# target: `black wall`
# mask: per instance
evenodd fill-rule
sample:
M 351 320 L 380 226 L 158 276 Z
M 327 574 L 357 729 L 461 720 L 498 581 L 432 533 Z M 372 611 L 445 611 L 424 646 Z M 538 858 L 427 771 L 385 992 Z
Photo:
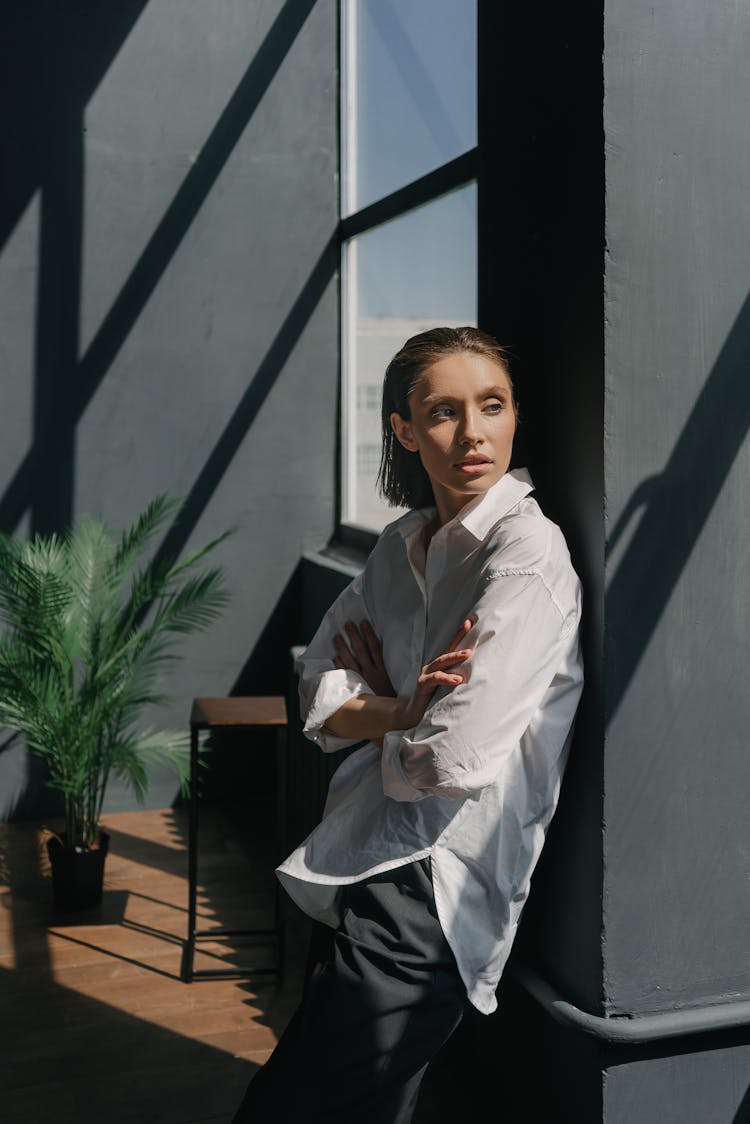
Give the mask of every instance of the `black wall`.
M 601 1002 L 600 904 L 602 881 L 601 825 L 602 769 L 601 653 L 603 594 L 603 273 L 604 173 L 601 107 L 602 21 L 596 3 L 546 10 L 544 19 L 518 5 L 480 4 L 480 267 L 480 323 L 509 345 L 522 419 L 513 463 L 529 466 L 543 510 L 563 527 L 585 589 L 584 629 L 586 686 L 563 795 L 525 917 L 522 938 L 530 953 L 585 1008 L 599 1009 Z

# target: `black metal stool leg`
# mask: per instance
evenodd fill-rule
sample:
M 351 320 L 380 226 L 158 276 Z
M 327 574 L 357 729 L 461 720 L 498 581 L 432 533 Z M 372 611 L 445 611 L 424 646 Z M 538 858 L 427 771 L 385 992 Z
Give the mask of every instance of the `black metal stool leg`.
M 181 975 L 183 982 L 192 982 L 194 974 L 194 961 L 196 930 L 197 868 L 198 804 L 198 729 L 192 726 L 191 731 L 190 766 L 190 792 L 188 846 L 188 933 L 183 952 Z
M 280 727 L 277 732 L 276 775 L 276 795 L 277 799 L 276 816 L 276 839 L 277 861 L 281 862 L 286 856 L 286 793 L 287 751 L 288 743 L 286 727 Z M 283 980 L 285 964 L 285 935 L 283 909 L 282 889 L 277 876 L 275 874 L 274 925 L 276 937 L 276 964 L 279 983 Z
M 185 982 L 209 978 L 250 978 L 254 976 L 276 976 L 280 981 L 284 971 L 285 943 L 282 891 L 279 881 L 275 879 L 272 927 L 264 929 L 197 928 L 197 916 L 199 761 L 199 730 L 218 728 L 250 728 L 254 726 L 280 725 L 277 731 L 276 774 L 277 795 L 276 810 L 276 850 L 278 862 L 284 857 L 286 844 L 286 713 L 282 696 L 257 699 L 256 720 L 247 713 L 256 703 L 255 699 L 194 699 L 191 715 L 189 828 L 188 833 L 188 933 L 183 947 L 181 978 Z M 274 967 L 203 969 L 195 969 L 194 962 L 196 945 L 199 940 L 215 941 L 225 937 L 244 937 L 263 940 L 266 945 L 273 944 L 276 954 Z

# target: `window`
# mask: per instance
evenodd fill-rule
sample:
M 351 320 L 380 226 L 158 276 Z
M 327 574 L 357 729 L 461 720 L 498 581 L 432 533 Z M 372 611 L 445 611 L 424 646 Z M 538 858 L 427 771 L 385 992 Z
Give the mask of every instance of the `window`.
M 409 336 L 436 325 L 476 324 L 476 5 L 474 0 L 342 0 L 342 353 L 342 523 L 377 531 L 399 513 L 382 502 L 375 487 L 381 444 L 380 398 L 383 375 L 388 361 Z

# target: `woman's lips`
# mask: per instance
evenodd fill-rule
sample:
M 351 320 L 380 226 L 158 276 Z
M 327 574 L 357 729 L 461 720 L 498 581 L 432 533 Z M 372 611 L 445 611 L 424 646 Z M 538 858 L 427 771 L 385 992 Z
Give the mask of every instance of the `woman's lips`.
M 480 476 L 485 474 L 492 466 L 492 462 L 487 459 L 482 459 L 478 460 L 469 460 L 458 462 L 455 467 L 461 472 L 466 475 L 475 476 Z

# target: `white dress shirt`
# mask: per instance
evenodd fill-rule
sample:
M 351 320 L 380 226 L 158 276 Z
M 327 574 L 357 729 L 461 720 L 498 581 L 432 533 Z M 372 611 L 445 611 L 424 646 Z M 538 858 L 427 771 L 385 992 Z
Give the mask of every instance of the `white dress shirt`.
M 544 516 L 530 493 L 534 487 L 525 468 L 507 473 L 434 534 L 425 555 L 422 531 L 435 508 L 412 511 L 385 527 L 363 571 L 333 604 L 299 663 L 301 708 L 306 734 L 326 752 L 356 743 L 330 734 L 324 723 L 349 699 L 372 691 L 357 672 L 335 668 L 334 634 L 344 634 L 344 621 L 369 619 L 382 643 L 384 662 L 396 693 L 409 696 L 424 664 L 445 650 L 463 620 L 475 612 L 478 620 L 461 645 L 474 650 L 461 669 L 466 681 L 454 688 L 438 690 L 416 728 L 388 732 L 382 750 L 371 741 L 351 754 L 333 775 L 322 822 L 277 871 L 285 888 L 307 914 L 336 925 L 340 886 L 430 855 L 437 913 L 472 1003 L 485 1014 L 496 1009 L 495 989 L 508 956 L 548 824 L 554 811 L 583 679 L 578 634 L 581 606 L 580 585 L 560 529 Z

